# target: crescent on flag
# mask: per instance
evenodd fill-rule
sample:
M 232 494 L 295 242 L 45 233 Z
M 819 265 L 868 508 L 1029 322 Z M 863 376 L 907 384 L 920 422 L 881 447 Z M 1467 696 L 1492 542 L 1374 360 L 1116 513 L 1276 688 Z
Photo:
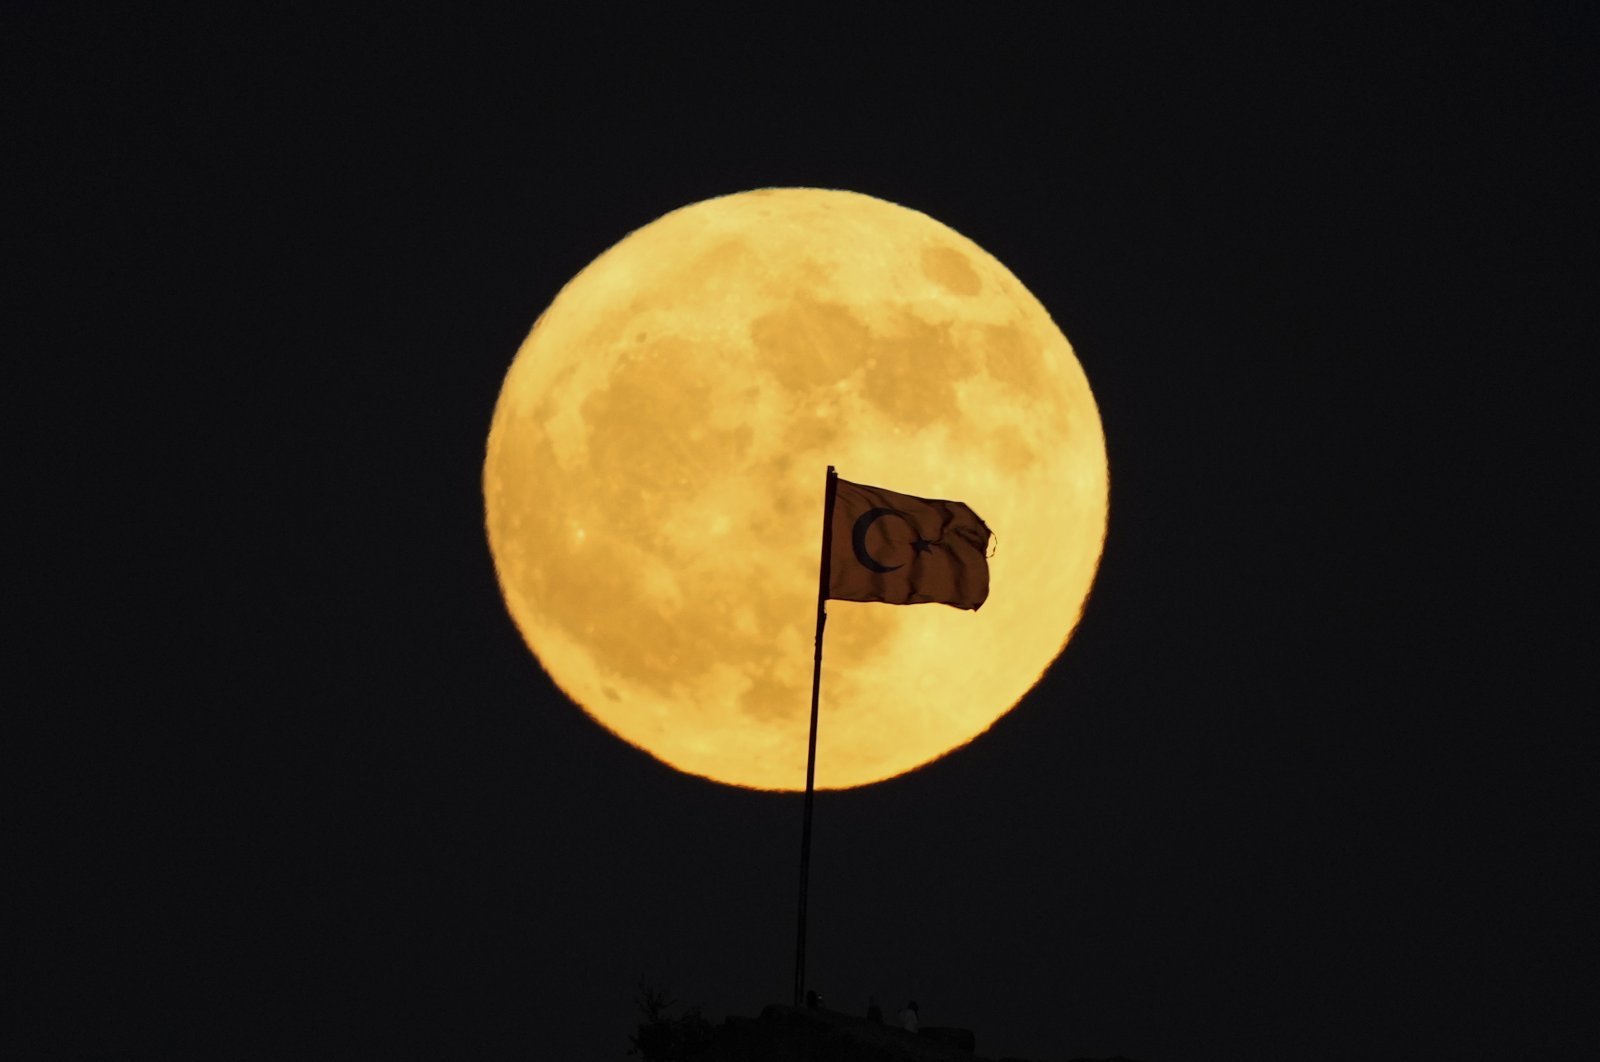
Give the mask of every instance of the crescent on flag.
M 883 507 L 875 507 L 860 516 L 855 522 L 852 529 L 852 547 L 858 561 L 870 570 L 879 573 L 886 573 L 901 568 L 903 564 L 885 566 L 871 556 L 866 544 L 867 532 L 875 521 L 886 515 L 904 515 L 897 510 Z

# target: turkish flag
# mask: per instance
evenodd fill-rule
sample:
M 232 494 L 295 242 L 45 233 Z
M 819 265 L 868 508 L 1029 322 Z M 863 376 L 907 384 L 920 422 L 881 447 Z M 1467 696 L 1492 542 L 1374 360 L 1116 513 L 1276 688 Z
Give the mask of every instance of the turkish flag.
M 839 600 L 883 602 L 893 604 L 942 603 L 964 609 L 977 610 L 987 598 L 989 585 L 987 558 L 992 532 L 970 507 L 960 502 L 926 499 L 836 479 L 832 508 L 828 598 Z

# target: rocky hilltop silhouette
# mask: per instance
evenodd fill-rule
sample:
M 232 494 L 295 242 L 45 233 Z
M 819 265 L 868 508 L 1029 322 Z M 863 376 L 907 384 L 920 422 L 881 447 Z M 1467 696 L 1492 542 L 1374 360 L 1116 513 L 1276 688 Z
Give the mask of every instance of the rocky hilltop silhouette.
M 710 1039 L 687 1055 L 687 1062 L 1028 1062 L 1017 1058 L 990 1059 L 977 1054 L 973 1031 L 955 1028 L 926 1027 L 913 1034 L 895 1026 L 829 1010 L 768 1005 L 757 1018 L 730 1016 L 715 1030 Z M 1104 1062 L 1129 1062 L 1133 1060 L 1117 1059 Z

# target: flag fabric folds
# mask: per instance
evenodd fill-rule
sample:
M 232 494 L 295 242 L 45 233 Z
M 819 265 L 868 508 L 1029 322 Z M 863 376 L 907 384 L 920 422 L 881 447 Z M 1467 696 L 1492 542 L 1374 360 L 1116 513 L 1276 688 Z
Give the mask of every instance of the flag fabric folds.
M 881 602 L 893 604 L 942 603 L 963 609 L 977 610 L 987 598 L 989 583 L 987 556 L 991 530 L 967 505 L 954 501 L 925 499 L 837 479 L 832 512 L 828 598 L 839 600 Z

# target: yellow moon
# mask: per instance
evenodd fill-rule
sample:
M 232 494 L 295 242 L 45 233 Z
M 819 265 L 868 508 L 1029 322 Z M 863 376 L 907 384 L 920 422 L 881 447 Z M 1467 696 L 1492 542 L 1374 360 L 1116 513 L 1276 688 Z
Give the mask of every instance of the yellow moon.
M 539 318 L 510 366 L 494 412 L 483 473 L 488 537 L 505 602 L 524 638 L 556 684 L 602 726 L 679 770 L 725 783 L 777 791 L 804 788 L 817 580 L 826 466 L 852 481 L 969 504 L 997 533 L 989 597 L 982 609 L 828 602 L 816 771 L 819 788 L 853 788 L 907 772 L 973 740 L 1020 700 L 1060 652 L 1079 619 L 1101 556 L 1107 517 L 1108 473 L 1100 415 L 1076 354 L 1043 307 L 1001 263 L 967 238 L 918 211 L 852 192 L 788 187 L 730 195 L 683 207 L 629 234 L 574 277 Z

